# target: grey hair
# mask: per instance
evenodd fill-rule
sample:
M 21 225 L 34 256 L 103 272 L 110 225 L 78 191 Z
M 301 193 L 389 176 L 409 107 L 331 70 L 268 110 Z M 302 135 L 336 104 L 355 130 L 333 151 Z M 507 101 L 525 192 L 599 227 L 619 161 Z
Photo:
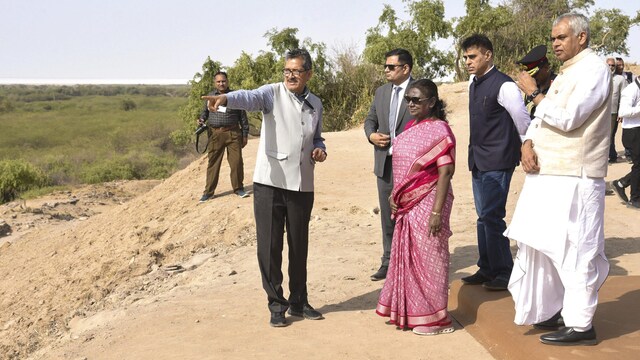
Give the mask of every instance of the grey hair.
M 556 18 L 553 23 L 553 28 L 562 20 L 566 19 L 570 28 L 577 37 L 581 32 L 585 32 L 586 36 L 586 46 L 589 46 L 590 39 L 590 35 L 589 22 L 587 17 L 579 13 L 575 12 L 571 12 L 560 15 Z
M 287 61 L 296 58 L 302 58 L 304 62 L 303 66 L 304 70 L 311 70 L 312 68 L 312 61 L 311 57 L 309 53 L 306 49 L 291 49 L 293 50 L 288 50 L 285 55 L 285 61 Z

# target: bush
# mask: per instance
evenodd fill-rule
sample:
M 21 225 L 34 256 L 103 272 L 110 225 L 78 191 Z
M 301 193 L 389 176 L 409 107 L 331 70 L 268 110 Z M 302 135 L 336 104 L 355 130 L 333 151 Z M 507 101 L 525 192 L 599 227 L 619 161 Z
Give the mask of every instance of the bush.
M 129 99 L 125 99 L 121 101 L 121 103 L 120 108 L 125 111 L 127 111 L 136 110 L 137 106 L 137 105 L 133 100 Z
M 140 159 L 136 167 L 141 179 L 163 179 L 169 177 L 177 167 L 177 159 L 174 157 L 165 155 L 163 156 L 158 156 L 147 154 Z
M 176 168 L 177 164 L 177 160 L 174 156 L 162 154 L 156 154 L 148 152 L 144 153 L 136 152 L 138 153 L 130 153 L 121 159 L 131 165 L 135 179 L 163 179 L 168 177 Z
M 94 164 L 86 168 L 81 175 L 82 180 L 86 183 L 94 184 L 96 183 L 107 182 L 115 180 L 130 180 L 136 178 L 133 165 L 124 159 L 114 159 Z
M 21 192 L 45 186 L 48 184 L 48 179 L 44 172 L 27 161 L 21 160 L 4 160 L 0 162 L 0 202 L 6 202 L 11 201 L 18 197 Z
M 7 113 L 13 111 L 15 108 L 13 104 L 10 100 L 0 96 L 0 113 Z
M 70 158 L 61 154 L 49 154 L 42 156 L 39 160 L 38 165 L 47 175 L 50 181 L 48 182 L 52 185 L 59 185 L 73 183 L 75 179 L 75 173 L 77 170 L 76 164 L 81 162 L 79 161 L 73 162 Z
M 177 159 L 170 155 L 156 155 L 149 153 L 139 154 L 122 156 L 112 159 L 93 164 L 84 170 L 81 177 L 84 182 L 92 184 L 117 180 L 161 179 L 169 177 L 177 167 Z

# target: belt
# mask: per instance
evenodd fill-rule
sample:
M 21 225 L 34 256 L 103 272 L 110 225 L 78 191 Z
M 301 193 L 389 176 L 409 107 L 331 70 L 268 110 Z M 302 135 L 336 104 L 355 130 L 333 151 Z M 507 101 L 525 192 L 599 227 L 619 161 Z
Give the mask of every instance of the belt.
M 239 126 L 237 125 L 231 125 L 233 126 L 221 127 L 210 127 L 215 131 L 224 131 L 239 130 Z

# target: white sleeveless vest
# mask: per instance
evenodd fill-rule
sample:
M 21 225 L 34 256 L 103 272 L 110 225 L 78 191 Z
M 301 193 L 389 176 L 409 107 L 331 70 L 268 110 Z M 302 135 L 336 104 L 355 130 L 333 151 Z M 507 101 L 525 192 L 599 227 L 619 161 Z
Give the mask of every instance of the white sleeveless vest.
M 314 148 L 313 140 L 317 127 L 322 125 L 322 105 L 319 98 L 309 92 L 307 100 L 313 108 L 301 101 L 287 89 L 284 83 L 273 84 L 274 92 L 273 110 L 269 113 L 263 113 L 260 140 L 253 180 L 253 182 L 293 191 L 314 192 L 314 178 L 313 173 L 315 165 L 311 158 L 311 154 Z

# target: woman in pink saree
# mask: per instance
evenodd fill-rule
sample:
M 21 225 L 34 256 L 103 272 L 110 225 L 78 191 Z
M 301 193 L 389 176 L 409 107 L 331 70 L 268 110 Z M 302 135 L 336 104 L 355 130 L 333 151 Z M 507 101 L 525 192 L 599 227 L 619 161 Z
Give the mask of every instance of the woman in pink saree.
M 434 335 L 453 332 L 453 326 L 447 312 L 449 255 L 448 239 L 452 234 L 449 223 L 453 197 L 450 181 L 455 169 L 455 139 L 446 121 L 445 104 L 439 99 L 437 87 L 431 80 L 421 79 L 410 84 L 404 96 L 413 119 L 394 141 L 393 170 L 394 187 L 390 200 L 393 215 L 396 221 L 393 238 L 389 268 L 376 310 L 379 315 L 390 318 L 389 324 L 394 324 L 400 328 L 407 328 L 420 335 Z

